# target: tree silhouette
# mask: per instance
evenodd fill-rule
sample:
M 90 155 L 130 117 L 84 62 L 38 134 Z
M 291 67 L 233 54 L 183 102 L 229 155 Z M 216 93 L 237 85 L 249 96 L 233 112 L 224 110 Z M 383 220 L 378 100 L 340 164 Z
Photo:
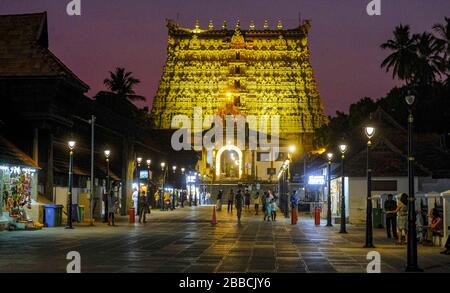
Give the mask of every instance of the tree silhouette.
M 415 44 L 416 35 L 411 36 L 410 30 L 410 26 L 401 24 L 395 28 L 393 32 L 394 37 L 381 45 L 381 48 L 391 50 L 392 52 L 388 57 L 384 59 L 381 65 L 382 68 L 386 68 L 386 73 L 392 69 L 392 74 L 393 78 L 397 77 L 401 80 L 409 82 L 413 76 L 413 65 L 416 59 L 416 42 Z
M 110 92 L 102 92 L 101 91 L 102 95 L 109 94 L 113 94 L 125 99 L 132 101 L 144 101 L 147 99 L 144 97 L 136 94 L 134 90 L 135 86 L 140 83 L 140 80 L 132 76 L 132 72 L 126 72 L 124 68 L 117 67 L 114 72 L 109 71 L 110 77 L 105 79 L 103 83 L 108 88 Z

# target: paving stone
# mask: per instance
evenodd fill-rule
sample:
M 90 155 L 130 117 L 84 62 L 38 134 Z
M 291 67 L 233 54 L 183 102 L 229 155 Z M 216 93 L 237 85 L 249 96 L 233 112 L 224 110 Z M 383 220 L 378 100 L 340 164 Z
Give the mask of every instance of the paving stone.
M 126 218 L 118 217 L 118 227 L 109 227 L 99 222 L 93 228 L 88 225 L 76 225 L 75 230 L 67 231 L 63 227 L 49 228 L 38 231 L 28 231 L 0 232 L 0 272 L 65 272 L 67 262 L 65 258 L 68 251 L 75 250 L 80 252 L 82 259 L 82 272 L 273 272 L 312 273 L 326 272 L 364 273 L 368 262 L 366 258 L 368 250 L 363 248 L 365 227 L 348 225 L 349 234 L 338 234 L 339 226 L 330 227 L 315 226 L 312 219 L 303 217 L 298 225 L 291 225 L 289 220 L 280 215 L 276 222 L 263 222 L 261 216 L 255 216 L 251 213 L 244 213 L 242 226 L 236 226 L 236 217 L 223 211 L 217 213 L 218 223 L 215 227 L 210 225 L 211 207 L 202 207 L 181 208 L 168 212 L 154 210 L 148 218 L 147 224 L 128 224 Z M 385 232 L 381 229 L 374 229 L 374 241 L 382 258 L 381 272 L 403 272 L 406 260 L 406 246 L 398 246 L 385 238 Z M 441 249 L 436 247 L 424 247 L 419 245 L 419 254 L 420 264 L 428 272 L 450 272 L 450 260 L 439 254 Z

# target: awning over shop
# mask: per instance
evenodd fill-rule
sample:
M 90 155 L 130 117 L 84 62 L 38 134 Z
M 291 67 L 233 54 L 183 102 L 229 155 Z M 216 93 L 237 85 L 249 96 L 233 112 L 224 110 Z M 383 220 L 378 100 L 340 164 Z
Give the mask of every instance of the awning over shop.
M 0 165 L 6 165 L 26 167 L 35 168 L 39 168 L 38 164 L 30 157 L 19 149 L 5 138 L 0 135 Z

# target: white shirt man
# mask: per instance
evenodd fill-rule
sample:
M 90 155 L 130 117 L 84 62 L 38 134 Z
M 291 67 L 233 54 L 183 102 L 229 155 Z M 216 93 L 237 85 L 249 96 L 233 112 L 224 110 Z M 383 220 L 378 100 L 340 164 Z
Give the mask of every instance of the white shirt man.
M 138 212 L 138 193 L 136 188 L 134 188 L 134 190 L 132 194 L 132 198 L 135 211 L 136 216 Z

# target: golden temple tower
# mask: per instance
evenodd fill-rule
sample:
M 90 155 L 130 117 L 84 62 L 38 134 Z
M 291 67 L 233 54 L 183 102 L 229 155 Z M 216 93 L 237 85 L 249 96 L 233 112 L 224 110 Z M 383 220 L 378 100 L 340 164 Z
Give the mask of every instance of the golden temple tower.
M 270 29 L 267 21 L 259 30 L 252 21 L 247 30 L 242 30 L 239 20 L 233 29 L 228 29 L 225 21 L 219 28 L 215 28 L 211 20 L 204 30 L 196 20 L 194 29 L 184 28 L 168 19 L 168 38 L 167 59 L 151 112 L 151 118 L 154 129 L 170 129 L 172 118 L 176 115 L 186 115 L 193 118 L 194 107 L 201 107 L 203 115 L 215 115 L 228 104 L 232 103 L 244 115 L 280 115 L 280 138 L 296 143 L 301 152 L 312 150 L 312 137 L 315 130 L 327 122 L 311 66 L 308 44 L 309 21 L 304 21 L 299 27 L 292 29 L 284 29 L 280 20 L 275 29 Z

